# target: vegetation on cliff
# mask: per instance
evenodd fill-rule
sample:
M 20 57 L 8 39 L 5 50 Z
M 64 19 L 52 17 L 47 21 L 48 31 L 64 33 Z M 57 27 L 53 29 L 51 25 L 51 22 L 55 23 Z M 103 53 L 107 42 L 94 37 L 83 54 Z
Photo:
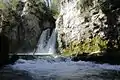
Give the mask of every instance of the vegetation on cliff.
M 62 6 L 59 17 L 58 16 L 57 22 L 58 38 L 59 48 L 62 56 L 71 56 L 73 57 L 73 61 L 83 60 L 90 61 L 105 62 L 113 64 L 116 63 L 116 64 L 120 64 L 119 58 L 120 56 L 120 3 L 119 5 L 120 1 L 118 0 L 75 0 L 67 1 L 69 0 L 63 0 L 62 5 L 60 6 Z
M 52 0 L 51 7 L 51 11 L 54 18 L 57 19 L 58 16 L 60 12 L 60 0 Z
M 11 9 L 16 10 L 16 7 L 18 3 L 18 0 L 0 0 L 0 8 L 4 9 L 7 8 L 13 8 Z
M 3 31 L 7 34 L 10 39 L 11 37 L 11 43 L 13 47 L 10 48 L 12 48 L 17 47 L 19 42 L 23 44 L 25 44 L 23 48 L 25 49 L 32 46 L 36 47 L 37 41 L 43 29 L 44 29 L 48 28 L 48 24 L 46 28 L 46 22 L 50 22 L 49 26 L 53 26 L 55 29 L 55 20 L 58 17 L 57 23 L 56 23 L 58 31 L 58 43 L 64 47 L 60 46 L 60 50 L 63 56 L 71 56 L 72 54 L 79 55 L 77 54 L 89 53 L 89 54 L 98 52 L 98 53 L 108 49 L 115 49 L 119 50 L 120 46 L 120 10 L 119 1 L 117 0 L 112 1 L 110 0 L 64 0 L 60 3 L 60 0 L 52 0 L 51 5 L 49 8 L 45 6 L 44 0 L 28 0 L 28 2 L 24 3 L 23 4 L 22 8 L 19 7 L 21 4 L 18 5 L 18 0 L 12 0 L 8 3 L 4 3 L 3 0 L 1 0 L 0 3 L 0 8 L 1 10 L 5 9 L 4 10 L 0 15 L 0 23 L 1 21 L 0 27 L 4 27 Z M 59 35 L 63 34 L 64 33 L 63 37 L 60 37 Z M 61 4 L 61 12 L 60 10 L 60 6 Z
M 12 2 L 6 3 L 2 2 L 0 3 L 1 7 L 0 22 L 0 27 L 2 27 L 2 32 L 6 35 L 7 35 L 10 40 L 10 52 L 14 52 L 13 53 L 17 51 L 21 52 L 26 51 L 24 52 L 31 51 L 35 48 L 36 48 L 38 40 L 42 31 L 47 28 L 53 29 L 55 26 L 55 20 L 52 15 L 51 10 L 47 7 L 43 1 L 44 0 L 27 0 L 26 2 L 22 2 L 17 0 L 9 0 Z
M 98 36 L 95 37 L 91 39 L 87 39 L 82 41 L 74 41 L 69 44 L 69 46 L 64 49 L 63 50 L 63 55 L 68 55 L 69 56 L 73 54 L 80 53 L 84 53 L 82 52 L 89 53 L 98 52 L 102 51 L 107 48 L 108 41 L 103 39 Z

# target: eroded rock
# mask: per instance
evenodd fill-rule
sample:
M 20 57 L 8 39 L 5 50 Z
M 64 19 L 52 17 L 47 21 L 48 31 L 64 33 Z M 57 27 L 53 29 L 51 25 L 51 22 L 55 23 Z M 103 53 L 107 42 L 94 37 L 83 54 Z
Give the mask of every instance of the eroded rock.
M 61 53 L 64 53 L 64 51 L 71 54 L 79 52 L 84 52 L 89 53 L 103 50 L 109 48 L 118 48 L 119 42 L 119 25 L 118 27 L 119 22 L 119 9 L 118 5 L 114 4 L 119 0 L 112 1 L 108 0 L 101 1 L 103 0 L 63 0 L 61 3 L 61 7 L 60 14 L 56 22 L 56 28 L 58 31 L 58 40 L 59 46 Z M 93 42 L 90 40 L 94 40 L 96 37 L 97 41 Z M 99 46 L 102 44 L 107 47 L 105 47 Z M 75 44 L 75 45 L 73 44 L 74 42 Z M 118 17 L 116 17 L 117 15 Z M 90 50 L 91 49 L 93 50 Z

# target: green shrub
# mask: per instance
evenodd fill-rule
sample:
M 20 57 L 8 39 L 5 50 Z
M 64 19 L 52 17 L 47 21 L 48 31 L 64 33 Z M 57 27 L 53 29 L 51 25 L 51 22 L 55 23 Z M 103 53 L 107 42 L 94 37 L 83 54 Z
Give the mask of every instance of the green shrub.
M 0 7 L 1 9 L 5 8 L 5 4 L 0 0 Z
M 10 3 L 11 8 L 14 10 L 15 10 L 18 3 L 18 0 L 11 0 Z
M 4 3 L 3 0 L 0 0 L 0 8 L 4 9 L 5 8 L 10 8 L 14 10 L 16 9 L 16 5 L 18 4 L 18 0 L 10 0 L 10 2 L 8 3 Z
M 60 12 L 60 8 L 59 10 L 60 6 L 60 0 L 52 0 L 51 6 L 51 10 L 52 14 L 55 18 L 57 18 Z
M 66 55 L 64 56 L 69 55 L 76 53 L 74 54 L 78 53 L 82 53 L 85 52 L 86 53 L 90 53 L 98 51 L 102 51 L 107 48 L 108 41 L 106 40 L 104 40 L 98 36 L 95 37 L 91 39 L 87 39 L 83 41 L 79 42 L 80 41 L 74 41 L 70 43 L 68 48 L 64 49 L 63 50 L 63 55 Z

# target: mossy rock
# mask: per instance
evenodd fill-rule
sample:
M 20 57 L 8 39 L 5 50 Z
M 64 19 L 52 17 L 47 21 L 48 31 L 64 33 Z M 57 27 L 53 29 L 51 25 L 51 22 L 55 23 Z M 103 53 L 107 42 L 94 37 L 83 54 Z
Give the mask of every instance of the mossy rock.
M 2 2 L 5 0 L 1 0 L 3 1 L 0 1 L 0 7 L 1 9 L 10 8 L 14 10 L 16 10 L 16 7 L 18 3 L 18 0 L 10 0 L 9 3 Z
M 86 39 L 82 41 L 78 42 L 80 41 L 75 41 L 71 42 L 67 48 L 63 49 L 62 53 L 63 51 L 63 54 L 61 55 L 69 56 L 73 54 L 81 53 L 85 52 L 86 53 L 91 53 L 95 52 L 102 51 L 107 48 L 108 41 L 101 38 L 102 37 L 97 36 L 91 39 Z
M 5 6 L 2 2 L 1 0 L 0 3 L 0 7 L 1 9 L 5 8 Z

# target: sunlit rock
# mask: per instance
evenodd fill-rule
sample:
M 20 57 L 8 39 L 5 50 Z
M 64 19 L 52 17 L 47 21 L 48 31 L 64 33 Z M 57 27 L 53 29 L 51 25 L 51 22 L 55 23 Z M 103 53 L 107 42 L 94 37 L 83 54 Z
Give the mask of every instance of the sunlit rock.
M 84 49 L 84 47 L 81 47 L 82 42 L 86 41 L 91 41 L 91 39 L 95 39 L 94 38 L 99 36 L 98 43 L 95 42 L 96 48 L 97 48 L 101 48 L 99 49 L 100 51 L 101 49 L 102 48 L 98 45 L 102 45 L 102 43 L 106 42 L 106 49 L 109 45 L 108 44 L 109 44 L 114 47 L 119 43 L 118 38 L 119 38 L 118 35 L 119 31 L 118 30 L 119 26 L 116 25 L 119 24 L 118 20 L 116 16 L 120 16 L 119 15 L 118 11 L 120 10 L 116 8 L 115 9 L 116 5 L 114 5 L 115 2 L 114 0 L 112 4 L 112 1 L 105 0 L 104 1 L 94 0 L 62 0 L 61 3 L 61 7 L 60 14 L 56 22 L 56 28 L 58 31 L 58 41 L 60 49 L 60 50 L 63 54 L 65 49 L 66 52 L 66 50 L 70 53 L 76 53 L 76 49 L 74 48 L 77 48 L 77 52 L 81 52 L 81 48 Z M 84 51 L 82 52 L 89 52 L 89 50 L 93 48 L 91 47 L 95 47 L 90 42 L 88 46 L 91 48 Z M 113 12 L 112 8 L 115 8 L 114 11 L 116 12 Z M 104 42 L 99 42 L 99 40 L 100 39 Z M 111 5 L 112 7 L 111 9 L 110 7 Z M 96 52 L 97 49 L 94 50 Z M 76 45 L 72 44 L 75 43 Z M 84 44 L 82 45 L 87 45 L 85 44 Z M 114 14 L 117 13 L 118 13 L 118 14 Z M 108 40 L 108 43 L 107 42 Z

